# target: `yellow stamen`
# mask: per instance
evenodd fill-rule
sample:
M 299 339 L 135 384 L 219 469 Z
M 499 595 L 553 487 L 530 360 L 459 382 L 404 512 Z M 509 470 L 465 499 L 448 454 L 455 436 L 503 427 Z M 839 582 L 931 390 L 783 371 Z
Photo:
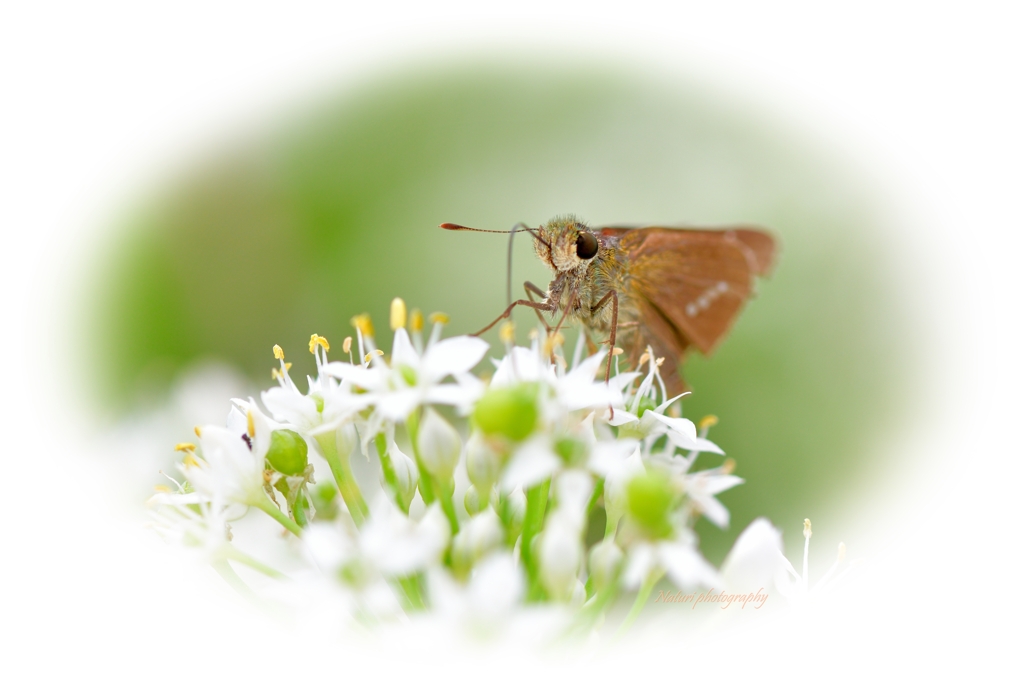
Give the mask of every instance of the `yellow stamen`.
M 564 336 L 559 332 L 545 338 L 544 351 L 545 355 L 549 356 L 553 354 L 555 349 L 561 347 L 565 340 Z M 536 332 L 536 328 L 534 328 L 533 332 Z
M 812 535 L 811 524 L 810 520 L 805 518 L 804 523 L 804 528 L 803 535 L 805 539 L 809 539 Z
M 255 436 L 255 424 L 253 414 L 250 409 L 247 413 L 247 431 L 250 438 Z
M 656 364 L 659 368 L 663 365 L 664 361 L 664 357 L 660 357 L 656 359 Z
M 405 301 L 396 296 L 391 303 L 390 314 L 390 326 L 393 332 L 406 326 L 407 318 L 407 311 Z
M 499 337 L 504 344 L 513 344 L 515 337 L 515 324 L 511 321 L 505 321 L 499 328 Z
M 735 460 L 731 458 L 727 458 L 723 463 L 721 467 L 722 473 L 727 475 L 735 471 L 736 464 Z
M 366 337 L 374 337 L 374 331 L 371 319 L 369 315 L 364 313 L 356 316 L 351 319 L 351 324 L 355 327 Z
M 844 542 L 840 542 L 838 548 L 838 557 L 837 562 L 841 562 L 845 559 L 846 551 L 846 547 Z
M 282 347 L 276 344 L 273 347 L 273 351 L 275 359 L 279 360 L 283 360 L 285 357 Z
M 177 451 L 194 451 L 196 447 L 194 444 L 187 442 L 183 442 L 175 445 L 174 450 Z
M 315 354 L 317 345 L 324 347 L 325 351 L 329 351 L 330 346 L 326 338 L 314 333 L 311 336 L 309 344 L 309 349 L 310 353 Z
M 643 365 L 645 363 L 650 359 L 650 355 L 649 353 L 645 351 L 640 358 L 638 362 L 638 367 Z
M 700 420 L 699 424 L 699 428 L 702 430 L 708 429 L 713 426 L 717 424 L 719 420 L 716 415 L 707 415 Z
M 170 493 L 171 489 L 167 486 L 163 485 L 157 485 L 153 487 L 155 491 L 161 493 Z
M 200 426 L 195 426 L 194 429 L 194 433 L 195 433 L 197 437 L 201 438 L 201 430 Z
M 449 323 L 450 318 L 447 314 L 440 312 L 435 312 L 429 315 L 429 319 L 431 323 L 444 325 Z
M 615 356 L 621 355 L 624 351 L 623 349 L 619 347 L 615 347 L 612 351 L 612 355 Z
M 418 309 L 413 309 L 410 316 L 410 329 L 414 332 L 418 332 L 422 331 L 424 324 L 424 320 L 422 312 Z
M 531 328 L 528 333 L 528 338 L 531 340 L 537 339 L 539 335 L 539 332 L 537 328 Z
M 347 354 L 351 352 L 352 342 L 352 338 L 353 337 L 349 336 L 344 339 L 342 351 Z
M 283 379 L 285 375 L 277 368 L 271 368 L 272 379 Z M 292 362 L 288 362 L 284 364 L 285 371 L 289 370 L 292 366 Z
M 196 459 L 190 451 L 183 460 L 183 464 L 187 467 L 199 467 L 199 463 Z
M 384 352 L 379 349 L 375 349 L 375 350 L 365 355 L 364 360 L 365 363 L 369 363 L 374 355 L 379 356 L 383 356 Z

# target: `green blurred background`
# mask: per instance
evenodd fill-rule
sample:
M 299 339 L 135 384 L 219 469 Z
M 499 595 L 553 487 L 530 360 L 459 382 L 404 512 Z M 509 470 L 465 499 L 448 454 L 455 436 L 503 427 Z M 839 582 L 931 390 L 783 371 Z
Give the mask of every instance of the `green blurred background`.
M 828 149 L 745 102 L 682 80 L 624 68 L 551 62 L 524 65 L 482 60 L 472 66 L 439 63 L 380 74 L 296 107 L 274 126 L 214 150 L 125 215 L 116 245 L 100 264 L 83 306 L 90 320 L 105 404 L 122 412 L 167 389 L 185 368 L 212 358 L 236 365 L 261 387 L 268 384 L 272 344 L 282 344 L 300 375 L 313 367 L 305 347 L 313 331 L 340 345 L 353 315 L 366 311 L 384 328 L 390 299 L 402 295 L 412 307 L 451 314 L 450 334 L 472 332 L 505 307 L 505 237 L 440 231 L 441 221 L 502 230 L 521 220 L 535 226 L 559 213 L 574 212 L 591 223 L 759 223 L 774 230 L 783 244 L 778 266 L 712 360 L 692 356 L 685 371 L 695 393 L 684 402 L 684 414 L 695 419 L 712 412 L 722 420 L 710 435 L 734 458 L 747 483 L 720 496 L 734 517 L 726 533 L 701 522 L 701 544 L 709 559 L 718 564 L 737 534 L 756 516 L 765 515 L 783 529 L 790 549 L 795 549 L 804 516 L 826 540 L 840 538 L 845 514 L 870 498 L 880 463 L 873 447 L 903 419 L 912 373 L 909 363 L 913 340 L 885 237 L 894 227 L 880 207 L 881 193 Z M 526 279 L 544 286 L 549 277 L 523 238 L 516 247 L 515 294 Z M 519 329 L 532 324 L 532 313 L 522 312 Z

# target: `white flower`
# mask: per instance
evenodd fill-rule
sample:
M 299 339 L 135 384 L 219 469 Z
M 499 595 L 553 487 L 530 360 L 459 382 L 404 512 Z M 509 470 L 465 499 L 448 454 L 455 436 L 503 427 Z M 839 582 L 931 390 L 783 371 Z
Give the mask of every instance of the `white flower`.
M 486 556 L 477 563 L 464 585 L 454 581 L 449 574 L 440 568 L 434 568 L 428 575 L 428 585 L 432 603 L 436 612 L 474 636 L 488 636 L 505 630 L 516 617 L 525 614 L 525 610 L 519 609 L 525 590 L 525 580 L 521 568 L 509 552 L 497 551 Z
M 247 428 L 240 434 L 233 428 L 214 426 L 203 427 L 199 432 L 201 458 L 186 458 L 180 469 L 197 492 L 207 500 L 217 504 L 238 503 L 244 505 L 257 505 L 265 499 L 264 484 L 265 457 L 270 444 L 272 427 L 268 418 L 250 401 L 246 406 L 245 421 Z M 242 412 L 238 411 L 230 421 L 236 423 Z
M 326 372 L 328 366 L 327 353 L 329 346 L 326 338 L 313 334 L 310 341 L 310 351 L 315 357 L 317 368 L 317 377 L 307 377 L 309 389 L 304 395 L 292 381 L 289 372 L 290 363 L 284 362 L 284 353 L 279 346 L 274 346 L 274 353 L 280 364 L 280 369 L 274 371 L 274 376 L 278 381 L 279 385 L 261 393 L 262 402 L 277 420 L 292 427 L 300 433 L 310 436 L 337 428 L 344 421 L 350 418 L 368 405 L 368 397 L 353 393 L 351 384 L 340 383 Z
M 553 390 L 547 394 L 543 394 L 545 413 L 549 419 L 556 419 L 564 413 L 587 408 L 597 408 L 622 405 L 622 394 L 615 384 L 595 380 L 605 353 L 601 351 L 588 358 L 567 372 L 563 371 L 562 364 L 552 364 L 543 352 L 543 345 L 539 338 L 534 340 L 530 348 L 514 347 L 497 363 L 491 386 L 498 387 L 522 383 L 538 382 Z
M 693 472 L 688 472 L 692 459 L 660 453 L 647 458 L 648 465 L 666 473 L 677 488 L 687 494 L 686 505 L 691 512 L 704 515 L 710 521 L 720 528 L 727 528 L 730 517 L 729 510 L 714 496 L 745 482 L 742 478 L 731 474 L 733 463 L 729 460 L 721 467 Z
M 415 350 L 405 329 L 400 327 L 395 333 L 390 364 L 371 350 L 369 354 L 369 365 L 334 362 L 327 365 L 326 372 L 367 392 L 364 396 L 374 407 L 379 419 L 393 421 L 404 421 L 417 406 L 427 404 L 443 404 L 466 408 L 481 392 L 482 384 L 468 373 L 480 360 L 486 352 L 488 344 L 475 337 L 461 336 L 438 341 L 432 340 L 422 355 Z M 441 383 L 449 376 L 455 377 L 456 383 Z
M 439 560 L 443 554 L 450 537 L 450 528 L 447 520 L 437 504 L 430 506 L 420 521 L 406 516 L 385 497 L 378 497 L 378 504 L 374 506 L 369 520 L 359 531 L 359 549 L 363 557 L 384 576 L 391 577 L 407 576 L 427 568 Z
M 627 588 L 636 589 L 644 582 L 664 572 L 679 589 L 688 590 L 699 587 L 716 588 L 721 585 L 721 580 L 713 566 L 700 554 L 695 545 L 695 538 L 688 529 L 676 539 L 657 541 L 638 541 L 628 548 L 625 568 L 623 573 L 622 582 Z
M 160 493 L 150 499 L 149 504 L 157 508 L 150 512 L 151 522 L 150 526 L 167 540 L 200 550 L 205 555 L 207 560 L 214 560 L 222 557 L 224 548 L 231 540 L 229 521 L 237 517 L 229 515 L 228 508 L 213 505 L 209 502 L 200 500 L 198 494 Z
M 757 518 L 740 534 L 722 565 L 721 576 L 728 590 L 736 592 L 744 592 L 773 586 L 778 580 L 784 580 L 786 571 L 782 548 L 781 532 L 765 518 Z
M 802 572 L 798 574 L 790 562 L 782 554 L 780 549 L 778 557 L 785 570 L 777 577 L 776 586 L 780 593 L 791 601 L 801 603 L 805 602 L 817 595 L 826 593 L 832 590 L 837 583 L 845 577 L 852 567 L 849 567 L 837 576 L 836 573 L 845 560 L 846 549 L 844 543 L 839 543 L 837 557 L 830 569 L 813 586 L 809 586 L 809 545 L 812 534 L 810 519 L 805 519 L 803 535 L 805 540 L 804 545 Z

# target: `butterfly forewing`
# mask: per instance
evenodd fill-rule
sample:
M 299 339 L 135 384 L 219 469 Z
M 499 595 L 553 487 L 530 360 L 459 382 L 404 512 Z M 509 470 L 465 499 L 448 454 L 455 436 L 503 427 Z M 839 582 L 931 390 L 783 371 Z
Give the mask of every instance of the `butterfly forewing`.
M 770 270 L 774 256 L 774 240 L 766 233 L 744 228 L 717 231 L 662 228 L 602 230 L 602 234 L 621 237 L 619 247 L 628 254 L 629 279 L 638 301 L 642 321 L 651 314 L 644 308 L 655 310 L 661 318 L 642 325 L 660 346 L 673 345 L 674 356 L 681 357 L 689 342 L 705 353 L 711 352 L 725 336 L 743 305 L 751 294 L 753 276 Z M 663 323 L 669 324 L 676 334 L 672 337 Z

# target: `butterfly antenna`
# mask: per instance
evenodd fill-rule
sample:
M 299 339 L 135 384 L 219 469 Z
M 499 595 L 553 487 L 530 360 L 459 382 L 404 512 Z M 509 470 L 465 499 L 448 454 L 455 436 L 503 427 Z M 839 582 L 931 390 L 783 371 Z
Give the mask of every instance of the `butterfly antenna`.
M 535 231 L 525 224 L 520 222 L 513 226 L 512 230 L 490 230 L 473 228 L 451 223 L 443 223 L 439 225 L 440 228 L 453 231 L 469 231 L 500 234 L 509 234 L 510 236 L 507 259 L 507 305 L 511 305 L 512 301 L 512 276 L 513 254 L 514 238 L 516 233 L 520 231 L 528 232 L 532 237 L 546 246 L 550 249 L 550 245 L 538 235 Z

